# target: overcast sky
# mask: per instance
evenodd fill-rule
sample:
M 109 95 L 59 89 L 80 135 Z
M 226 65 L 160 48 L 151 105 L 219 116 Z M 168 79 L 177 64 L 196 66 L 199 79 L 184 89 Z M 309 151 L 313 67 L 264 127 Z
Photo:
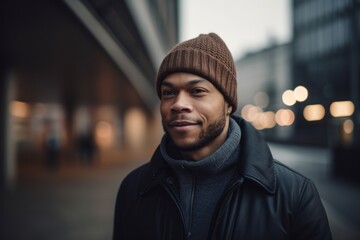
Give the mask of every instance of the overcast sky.
M 269 41 L 273 38 L 279 43 L 288 42 L 291 38 L 291 23 L 290 0 L 180 0 L 180 40 L 183 41 L 197 36 L 201 33 L 216 32 L 226 42 L 235 59 L 239 58 L 249 51 L 253 51 L 258 50 L 268 45 Z

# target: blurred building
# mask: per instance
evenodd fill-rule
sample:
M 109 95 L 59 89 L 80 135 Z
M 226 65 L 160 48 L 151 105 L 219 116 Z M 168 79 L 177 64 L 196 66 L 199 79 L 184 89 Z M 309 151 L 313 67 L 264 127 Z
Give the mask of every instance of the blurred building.
M 285 91 L 292 88 L 291 55 L 292 43 L 278 44 L 272 43 L 268 47 L 256 52 L 249 53 L 240 59 L 236 61 L 238 84 L 238 92 L 239 110 L 241 114 L 246 120 L 250 122 L 258 129 L 262 131 L 266 138 L 281 141 L 286 141 L 293 137 L 293 127 L 294 119 L 292 109 L 283 103 L 282 96 Z
M 0 4 L 2 23 L 1 27 L 2 37 L 0 44 L 1 49 L 0 152 L 0 185 L 4 186 L 12 184 L 18 175 L 19 166 L 46 164 L 52 165 L 56 161 L 74 161 L 78 157 L 89 157 L 95 150 L 105 156 L 110 152 L 126 150 L 144 153 L 161 133 L 157 112 L 158 100 L 153 88 L 153 84 L 158 66 L 166 53 L 178 40 L 178 0 L 137 1 L 125 0 L 75 0 L 53 1 L 41 0 L 35 2 L 19 1 L 4 1 Z M 105 162 L 109 157 L 100 159 Z
M 360 132 L 360 113 L 359 109 L 360 99 L 359 49 L 360 41 L 360 2 L 356 0 L 292 0 L 293 38 L 291 43 L 278 46 L 275 44 L 267 48 L 249 54 L 237 61 L 239 105 L 242 116 L 262 132 L 268 140 L 279 141 L 284 141 L 291 143 L 329 147 L 333 150 L 334 170 L 342 175 L 357 177 L 360 170 L 360 164 L 357 160 L 360 156 Z
M 305 1 L 292 0 L 293 14 L 293 61 L 294 85 L 304 85 L 310 94 L 306 101 L 294 105 L 297 117 L 296 126 L 298 136 L 308 143 L 319 143 L 333 148 L 334 169 L 336 174 L 359 180 L 360 164 L 358 160 L 360 156 L 360 131 L 360 104 L 359 97 L 360 93 L 359 56 L 360 34 L 360 0 L 309 0 Z
M 276 114 L 279 109 L 285 109 L 292 112 L 294 121 L 289 122 L 289 127 L 283 128 L 277 121 L 281 118 L 275 116 L 276 124 L 268 130 L 262 131 L 274 140 L 285 140 L 303 144 L 326 146 L 344 146 L 359 145 L 359 130 L 360 126 L 359 99 L 360 89 L 359 82 L 359 56 L 360 4 L 358 0 L 298 0 L 292 0 L 293 34 L 292 43 L 279 46 L 275 45 L 249 54 L 237 61 L 239 104 L 247 111 L 251 112 L 251 121 L 258 129 L 264 129 L 258 121 L 265 121 L 265 111 L 271 111 Z M 267 103 L 265 104 L 256 102 L 259 96 L 265 96 Z M 280 134 L 280 129 L 286 129 L 287 135 Z
M 297 118 L 296 127 L 301 134 L 305 141 L 334 145 L 350 145 L 355 143 L 359 126 L 359 52 L 360 9 L 358 0 L 310 0 L 304 1 L 292 0 L 293 12 L 293 61 L 294 85 L 303 85 L 308 89 L 309 95 L 306 101 L 294 105 Z M 305 109 L 309 110 L 306 115 Z

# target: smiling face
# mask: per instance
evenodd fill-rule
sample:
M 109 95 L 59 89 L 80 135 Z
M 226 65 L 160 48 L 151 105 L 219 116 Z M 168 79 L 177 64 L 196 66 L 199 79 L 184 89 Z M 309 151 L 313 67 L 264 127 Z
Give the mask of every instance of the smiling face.
M 212 83 L 205 79 L 196 75 L 187 73 L 175 73 L 166 77 L 161 84 L 161 105 L 160 109 L 162 118 L 162 123 L 165 130 L 170 136 L 173 142 L 186 158 L 194 160 L 199 160 L 213 153 L 226 139 L 228 130 L 231 108 L 225 100 L 222 94 Z

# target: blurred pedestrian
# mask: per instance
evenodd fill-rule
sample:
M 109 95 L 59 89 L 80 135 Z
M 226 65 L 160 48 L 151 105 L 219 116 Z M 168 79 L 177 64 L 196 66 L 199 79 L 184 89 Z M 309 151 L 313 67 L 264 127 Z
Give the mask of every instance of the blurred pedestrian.
M 56 125 L 53 121 L 53 120 L 46 119 L 44 125 L 44 145 L 46 157 L 46 163 L 48 168 L 51 169 L 56 169 L 59 165 L 60 144 L 60 140 L 58 131 L 57 130 Z
M 89 128 L 84 131 L 85 132 L 80 133 L 77 139 L 78 151 L 78 153 L 80 160 L 86 164 L 90 165 L 94 163 L 97 150 L 97 146 L 95 142 L 93 131 L 93 130 L 90 126 Z
M 156 83 L 156 89 L 161 101 L 160 110 L 165 133 L 150 162 L 131 172 L 121 183 L 116 202 L 113 239 L 277 239 L 332 239 L 326 214 L 317 190 L 312 181 L 273 159 L 268 146 L 257 130 L 235 113 L 237 108 L 237 87 L 235 67 L 232 55 L 223 41 L 217 34 L 204 34 L 176 45 L 164 59 L 159 68 Z

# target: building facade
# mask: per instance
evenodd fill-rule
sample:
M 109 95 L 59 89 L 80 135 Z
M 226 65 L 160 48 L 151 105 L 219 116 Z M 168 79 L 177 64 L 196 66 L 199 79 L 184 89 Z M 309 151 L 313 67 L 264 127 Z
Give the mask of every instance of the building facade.
M 338 145 L 357 144 L 359 121 L 359 95 L 360 91 L 359 84 L 359 49 L 360 39 L 359 35 L 360 25 L 360 1 L 356 0 L 292 0 L 293 24 L 293 77 L 295 85 L 303 85 L 308 89 L 309 95 L 307 100 L 294 106 L 298 120 L 296 128 L 298 133 L 309 143 L 319 143 L 323 145 Z M 306 106 L 320 106 L 319 111 L 323 111 L 322 116 L 309 121 L 303 116 Z M 338 105 L 342 112 L 334 111 Z

